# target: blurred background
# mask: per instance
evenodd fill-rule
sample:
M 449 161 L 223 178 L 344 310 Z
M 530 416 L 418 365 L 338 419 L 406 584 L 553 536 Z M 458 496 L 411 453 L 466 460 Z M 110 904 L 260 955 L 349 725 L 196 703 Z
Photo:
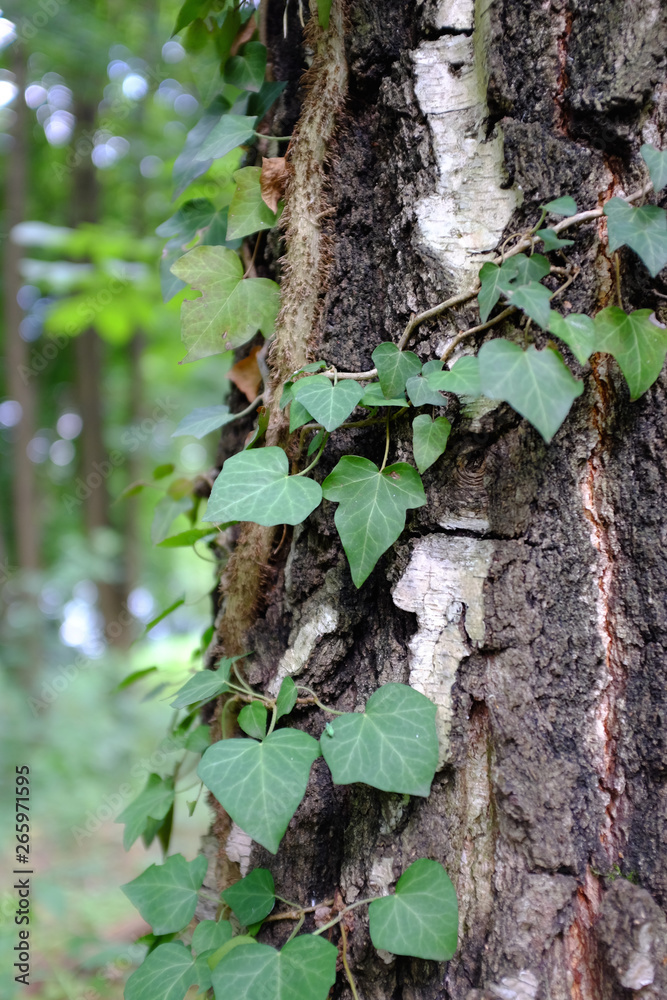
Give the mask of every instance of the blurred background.
M 157 232 L 187 198 L 206 197 L 223 205 L 240 152 L 217 161 L 175 201 L 171 170 L 188 133 L 220 87 L 217 54 L 196 26 L 172 37 L 180 3 L 154 0 L 21 0 L 3 7 L 0 23 L 0 163 L 2 270 L 3 383 L 0 396 L 0 529 L 2 782 L 0 809 L 2 997 L 120 999 L 127 974 L 142 960 L 145 948 L 130 944 L 148 928 L 118 888 L 160 857 L 156 843 L 124 852 L 118 815 L 145 784 L 148 773 L 173 771 L 173 750 L 163 742 L 170 722 L 169 694 L 201 665 L 202 637 L 210 624 L 213 566 L 206 546 L 164 548 L 159 543 L 194 524 L 192 479 L 210 469 L 216 437 L 171 436 L 192 407 L 223 403 L 231 359 L 225 355 L 182 367 L 179 316 L 183 288 L 168 272 L 170 247 L 159 265 L 170 225 Z M 11 954 L 16 942 L 14 868 L 14 766 L 30 765 L 32 833 L 31 987 L 14 984 Z M 178 796 L 172 849 L 192 858 L 210 817 L 202 799 L 189 818 L 185 802 L 198 786 L 193 772 Z

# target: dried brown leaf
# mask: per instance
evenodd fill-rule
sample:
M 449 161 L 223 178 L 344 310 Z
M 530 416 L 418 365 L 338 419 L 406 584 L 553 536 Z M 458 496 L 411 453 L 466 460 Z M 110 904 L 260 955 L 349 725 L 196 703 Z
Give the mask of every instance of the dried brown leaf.
M 243 26 L 236 37 L 230 48 L 229 52 L 230 56 L 235 56 L 242 45 L 251 40 L 257 29 L 257 25 L 254 13 Z
M 261 195 L 264 202 L 275 214 L 279 202 L 284 198 L 289 172 L 285 157 L 273 157 L 271 158 L 262 158 L 262 169 L 260 179 Z
M 257 361 L 257 355 L 262 345 L 255 345 L 247 357 L 237 362 L 228 372 L 227 376 L 247 398 L 251 402 L 257 397 L 262 380 L 262 376 Z

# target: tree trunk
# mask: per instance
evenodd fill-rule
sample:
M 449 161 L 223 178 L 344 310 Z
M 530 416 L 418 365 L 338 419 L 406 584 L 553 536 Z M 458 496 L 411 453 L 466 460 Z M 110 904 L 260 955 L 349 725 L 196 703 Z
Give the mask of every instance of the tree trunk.
M 550 446 L 507 405 L 447 409 L 453 428 L 447 452 L 423 477 L 429 504 L 409 514 L 406 530 L 359 591 L 353 586 L 327 501 L 280 544 L 280 532 L 247 526 L 223 578 L 218 630 L 228 654 L 253 649 L 249 680 L 272 690 L 290 673 L 340 710 L 358 710 L 381 683 L 406 681 L 437 703 L 442 760 L 428 800 L 389 795 L 361 786 L 335 787 L 321 759 L 314 764 L 309 789 L 275 858 L 249 842 L 219 813 L 215 827 L 221 879 L 261 864 L 272 869 L 280 896 L 309 904 L 340 889 L 346 901 L 388 891 L 411 861 L 422 856 L 443 862 L 457 889 L 460 908 L 459 951 L 447 965 L 376 954 L 369 942 L 366 917 L 357 909 L 350 939 L 351 960 L 363 1000 L 612 1000 L 667 997 L 667 870 L 666 613 L 665 375 L 634 404 L 614 363 L 597 355 L 584 372 L 586 389 Z M 643 182 L 638 150 L 644 140 L 665 148 L 667 10 L 655 0 L 531 0 L 351 1 L 343 20 L 335 0 L 327 44 L 318 43 L 292 155 L 293 177 L 287 200 L 287 274 L 273 360 L 277 382 L 303 361 L 322 357 L 342 371 L 367 371 L 378 342 L 399 339 L 409 317 L 472 285 L 486 252 L 511 233 L 536 224 L 542 202 L 569 193 L 584 210 Z M 597 221 L 581 226 L 569 255 L 583 270 L 566 294 L 573 311 L 591 313 L 615 300 L 615 277 L 604 230 Z M 411 346 L 423 360 L 438 357 L 455 333 L 478 322 L 475 302 L 418 327 Z M 382 461 L 385 429 L 336 432 L 317 472 L 320 482 L 344 453 Z M 644 266 L 627 250 L 621 258 L 624 307 L 659 309 L 666 298 L 654 295 Z M 397 423 L 389 460 L 413 461 L 408 417 Z M 319 737 L 323 716 L 304 708 L 296 723 Z M 285 434 L 274 411 L 269 441 Z M 491 335 L 519 336 L 510 320 Z M 341 976 L 333 997 L 351 996 Z M 473 352 L 480 338 L 462 343 L 462 352 Z

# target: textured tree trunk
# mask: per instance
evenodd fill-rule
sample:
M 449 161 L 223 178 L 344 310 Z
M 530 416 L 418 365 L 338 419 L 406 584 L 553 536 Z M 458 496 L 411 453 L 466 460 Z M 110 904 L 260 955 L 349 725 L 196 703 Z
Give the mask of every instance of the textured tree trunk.
M 370 944 L 365 916 L 357 909 L 349 948 L 363 1000 L 612 1000 L 667 997 L 667 852 L 666 629 L 665 376 L 632 405 L 615 364 L 596 355 L 585 371 L 585 392 L 550 446 L 507 405 L 489 404 L 470 413 L 453 401 L 446 411 L 454 426 L 446 455 L 424 475 L 429 505 L 409 514 L 406 531 L 358 592 L 352 584 L 328 502 L 281 542 L 280 530 L 244 528 L 223 580 L 218 630 L 228 652 L 255 650 L 249 680 L 275 689 L 288 673 L 341 710 L 357 710 L 381 683 L 408 682 L 437 702 L 442 759 L 429 800 L 379 793 L 363 786 L 335 787 L 322 760 L 315 763 L 308 792 L 275 858 L 249 842 L 219 813 L 209 848 L 218 852 L 221 879 L 260 864 L 272 869 L 280 895 L 310 903 L 339 887 L 346 901 L 388 891 L 410 862 L 421 855 L 442 861 L 456 886 L 460 905 L 459 951 L 448 965 L 378 955 Z M 335 0 L 327 43 L 318 42 L 292 158 L 294 172 L 287 202 L 287 276 L 273 362 L 278 380 L 304 359 L 325 358 L 343 371 L 366 371 L 378 342 L 398 339 L 410 316 L 472 285 L 486 250 L 539 217 L 539 204 L 568 193 L 585 209 L 644 181 L 637 149 L 644 140 L 665 148 L 667 8 L 657 0 L 440 0 L 351 0 L 343 17 Z M 614 268 L 602 224 L 583 225 L 570 255 L 583 272 L 567 292 L 567 306 L 589 314 L 615 300 Z M 477 321 L 474 303 L 418 327 L 412 346 L 424 361 L 438 356 L 455 333 Z M 635 255 L 620 254 L 624 306 L 661 309 L 667 289 L 659 277 L 653 286 Z M 335 434 L 317 473 L 321 480 L 344 452 L 382 460 L 385 431 L 374 428 Z M 407 416 L 392 439 L 390 460 L 413 461 Z M 319 736 L 323 716 L 303 709 L 296 723 Z M 285 434 L 274 405 L 269 440 Z M 521 336 L 509 322 L 492 334 Z M 351 996 L 342 980 L 332 996 Z M 460 345 L 468 354 L 480 339 Z

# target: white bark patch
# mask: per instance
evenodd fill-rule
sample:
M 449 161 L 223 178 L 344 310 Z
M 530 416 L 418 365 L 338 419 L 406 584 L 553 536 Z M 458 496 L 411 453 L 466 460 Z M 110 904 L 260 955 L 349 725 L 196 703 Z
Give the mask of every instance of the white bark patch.
M 290 645 L 281 659 L 275 676 L 269 684 L 268 689 L 269 694 L 276 697 L 283 679 L 287 676 L 296 676 L 304 669 L 317 643 L 324 635 L 334 632 L 338 626 L 339 616 L 338 611 L 331 605 L 325 604 L 311 606 L 299 626 L 295 636 L 290 635 Z
M 393 859 L 390 857 L 382 857 L 373 860 L 368 881 L 372 889 L 384 896 L 389 895 L 389 886 L 394 882 L 393 867 Z
M 245 877 L 248 872 L 250 864 L 250 857 L 253 844 L 252 838 L 248 835 L 234 822 L 224 848 L 228 858 L 231 862 L 238 863 L 240 867 L 241 876 Z
M 535 1000 L 539 983 L 535 975 L 529 970 L 521 970 L 516 976 L 504 977 L 499 984 L 491 984 L 488 988 L 489 992 L 500 1000 Z
M 442 0 L 438 18 L 440 26 L 472 31 L 472 35 L 462 34 L 446 35 L 434 41 L 424 41 L 413 54 L 416 97 L 431 129 L 433 148 L 439 175 L 434 192 L 419 201 L 416 207 L 420 244 L 427 253 L 439 259 L 446 273 L 460 291 L 473 287 L 484 258 L 478 253 L 494 249 L 521 199 L 520 190 L 500 187 L 505 178 L 502 135 L 498 126 L 490 139 L 485 139 L 487 73 L 484 61 L 484 48 L 490 0 Z
M 417 542 L 408 566 L 393 592 L 394 604 L 417 615 L 418 630 L 409 643 L 410 685 L 430 698 L 437 706 L 436 724 L 440 744 L 439 767 L 449 758 L 452 711 L 451 691 L 461 660 L 470 653 L 472 643 L 480 643 L 484 636 L 483 586 L 487 577 L 495 546 L 493 541 L 473 538 L 430 535 Z

